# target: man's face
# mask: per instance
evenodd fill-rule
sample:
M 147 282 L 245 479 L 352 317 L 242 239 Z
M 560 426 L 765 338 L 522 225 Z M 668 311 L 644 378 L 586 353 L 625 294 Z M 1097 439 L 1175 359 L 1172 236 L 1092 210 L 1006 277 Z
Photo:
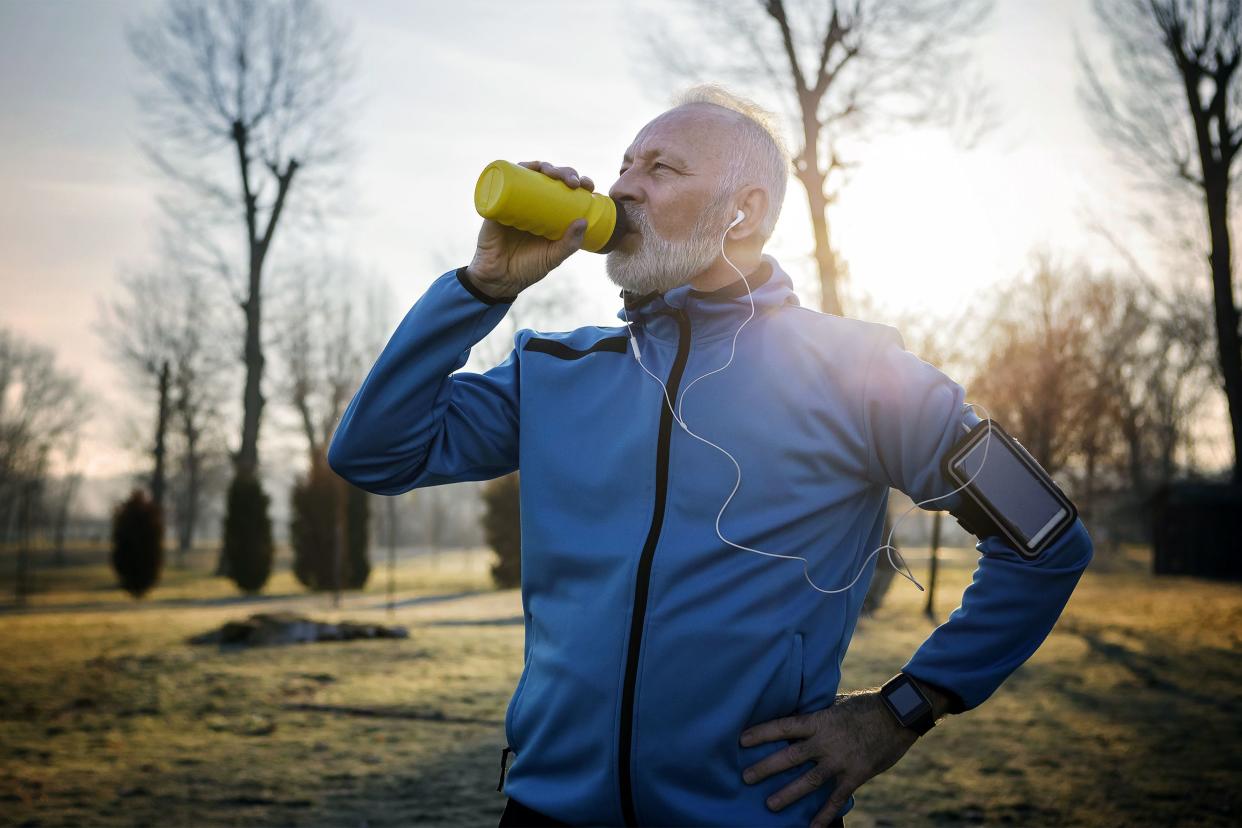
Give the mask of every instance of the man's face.
M 691 105 L 667 111 L 644 127 L 624 155 L 619 178 L 608 193 L 626 213 L 636 233 L 626 236 L 606 257 L 606 272 L 616 285 L 636 293 L 663 292 L 684 284 L 709 268 L 720 255 L 722 237 L 734 217 L 733 193 L 719 192 L 736 132 L 730 114 L 711 106 Z

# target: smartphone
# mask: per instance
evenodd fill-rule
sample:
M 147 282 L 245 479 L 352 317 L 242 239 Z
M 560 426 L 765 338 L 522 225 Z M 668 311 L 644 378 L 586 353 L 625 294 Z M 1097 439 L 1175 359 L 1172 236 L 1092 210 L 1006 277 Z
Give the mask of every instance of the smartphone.
M 948 452 L 941 463 L 945 476 L 971 498 L 1021 556 L 1034 559 L 1075 522 L 1078 517 L 1076 507 L 1022 445 L 993 420 L 981 420 Z

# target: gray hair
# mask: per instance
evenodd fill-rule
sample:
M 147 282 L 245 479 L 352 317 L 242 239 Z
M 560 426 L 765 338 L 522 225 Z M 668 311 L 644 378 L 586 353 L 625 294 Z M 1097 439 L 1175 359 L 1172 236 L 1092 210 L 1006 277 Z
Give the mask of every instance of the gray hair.
M 787 181 L 791 171 L 790 154 L 773 114 L 750 100 L 734 94 L 718 84 L 707 83 L 694 86 L 678 94 L 672 101 L 673 108 L 694 104 L 709 104 L 738 114 L 739 145 L 721 183 L 719 192 L 731 195 L 747 184 L 755 184 L 766 190 L 769 196 L 769 205 L 757 232 L 764 242 L 772 235 L 783 205 Z

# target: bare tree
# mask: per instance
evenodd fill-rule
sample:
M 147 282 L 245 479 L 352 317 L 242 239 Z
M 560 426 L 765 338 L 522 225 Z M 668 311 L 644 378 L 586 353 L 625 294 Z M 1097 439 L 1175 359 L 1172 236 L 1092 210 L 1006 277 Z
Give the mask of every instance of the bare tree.
M 392 289 L 385 279 L 365 274 L 356 262 L 345 256 L 325 254 L 302 260 L 280 273 L 284 300 L 274 321 L 276 349 L 281 358 L 282 369 L 278 383 L 281 395 L 296 412 L 311 457 L 324 453 L 344 409 L 396 325 Z
M 74 468 L 80 446 L 80 436 L 76 434 L 67 441 L 64 453 L 68 466 L 57 482 L 51 486 L 49 491 L 51 540 L 56 565 L 61 566 L 67 563 L 65 546 L 68 525 L 73 506 L 82 478 L 82 473 Z
M 256 476 L 262 408 L 264 360 L 262 332 L 263 277 L 278 227 L 299 202 L 315 217 L 323 216 L 315 198 L 340 186 L 330 173 L 348 149 L 341 130 L 349 122 L 340 103 L 343 87 L 353 68 L 344 48 L 345 33 L 312 1 L 254 3 L 247 0 L 171 0 L 161 12 L 128 29 L 130 47 L 146 69 L 153 87 L 140 98 L 154 140 L 143 148 L 159 169 L 180 186 L 188 202 L 166 204 L 196 241 L 195 257 L 225 278 L 245 319 L 242 356 L 245 369 L 241 439 L 233 458 L 237 475 Z M 244 229 L 244 248 L 231 255 L 209 231 L 222 225 L 233 231 Z M 233 184 L 226 177 L 231 163 Z
M 149 454 L 153 462 L 153 470 L 146 482 L 157 505 L 163 509 L 165 436 L 169 410 L 168 393 L 173 322 L 171 281 L 159 267 L 151 270 L 130 270 L 121 275 L 122 294 L 110 301 L 100 300 L 94 328 L 140 398 L 150 398 L 156 411 L 154 440 L 142 448 L 144 457 Z
M 283 286 L 280 294 L 285 297 L 275 319 L 277 349 L 284 369 L 279 383 L 281 396 L 295 411 L 307 443 L 309 466 L 327 470 L 326 453 L 332 434 L 351 397 L 363 379 L 368 364 L 382 348 L 387 334 L 394 328 L 392 291 L 385 280 L 364 274 L 355 262 L 345 256 L 321 254 L 303 259 L 277 274 Z M 332 553 L 334 557 L 334 601 L 338 604 L 348 537 L 357 537 L 358 527 L 351 522 L 369 523 L 370 503 L 374 496 L 327 471 L 334 481 L 336 512 Z
M 229 353 L 220 345 L 225 325 L 219 320 L 201 271 L 182 264 L 177 234 L 164 229 L 162 254 L 153 267 L 125 272 L 121 277 L 122 293 L 109 301 L 100 301 L 95 329 L 138 393 L 154 399 L 158 413 L 154 446 L 143 441 L 143 453 L 152 452 L 155 470 L 148 481 L 154 499 L 164 511 L 170 437 L 169 429 L 178 430 L 181 473 L 176 481 L 175 504 L 180 566 L 191 543 L 203 494 L 204 432 L 221 427 L 224 420 L 222 386 L 229 373 Z
M 1201 203 L 1205 216 L 1209 266 L 1213 289 L 1217 353 L 1229 411 L 1233 442 L 1233 481 L 1242 483 L 1242 343 L 1239 332 L 1239 312 L 1234 297 L 1230 218 L 1238 152 L 1242 145 L 1242 85 L 1238 71 L 1242 58 L 1242 0 L 1092 0 L 1095 14 L 1111 41 L 1117 80 L 1104 80 L 1080 44 L 1079 57 L 1084 79 L 1082 98 L 1101 134 L 1144 181 L 1176 197 L 1190 195 Z
M 692 7 L 693 33 L 669 24 L 674 18 L 646 28 L 646 42 L 656 70 L 683 83 L 717 78 L 761 100 L 776 99 L 801 141 L 794 153 L 794 172 L 807 191 L 821 290 L 821 310 L 838 315 L 843 312 L 839 289 L 841 263 L 832 245 L 827 208 L 837 200 L 845 172 L 856 163 L 849 159 L 848 141 L 882 128 L 919 123 L 950 124 L 970 144 L 995 122 L 995 110 L 980 84 L 964 77 L 965 45 L 991 11 L 991 0 L 830 0 L 787 5 L 783 0 L 763 0 L 750 4 L 718 0 L 697 0 Z
M 1049 472 L 1063 479 L 1087 520 L 1100 527 L 1146 526 L 1142 516 L 1148 496 L 1192 461 L 1193 424 L 1213 375 L 1207 358 L 1211 310 L 1205 298 L 1183 288 L 1159 293 L 1140 280 L 1056 263 L 1048 253 L 1040 253 L 1029 278 L 1014 283 L 981 318 L 988 334 L 973 338 L 984 346 L 971 387 L 973 395 L 1030 450 Z M 1188 462 L 1178 467 L 1179 448 Z
M 58 453 L 73 445 L 89 413 L 92 399 L 82 388 L 78 379 L 57 366 L 54 352 L 50 349 L 24 340 L 10 330 L 0 327 L 0 511 L 8 506 L 11 493 L 4 488 L 27 477 L 37 465 L 36 458 L 40 452 Z
M 152 476 L 151 490 L 153 502 L 160 513 L 164 513 L 164 495 L 166 476 L 165 472 L 166 436 L 170 411 L 170 376 L 171 368 L 169 360 L 164 360 L 161 365 L 158 383 L 158 394 L 157 419 L 154 446 L 155 467 Z
M 1159 217 L 1146 213 L 1139 216 L 1163 246 L 1167 263 L 1160 266 L 1171 276 L 1157 280 L 1149 266 L 1139 262 L 1133 252 L 1096 219 L 1090 220 L 1091 229 L 1109 243 L 1129 269 L 1128 305 L 1137 302 L 1147 323 L 1141 354 L 1135 358 L 1136 371 L 1150 373 L 1150 380 L 1129 384 L 1146 392 L 1153 407 L 1152 421 L 1163 435 L 1154 457 L 1158 458 L 1156 485 L 1169 481 L 1177 474 L 1196 474 L 1199 470 L 1197 430 L 1190 426 L 1209 392 L 1222 387 L 1220 364 L 1214 344 L 1215 312 L 1211 286 L 1193 277 L 1199 254 L 1193 254 L 1194 261 L 1186 262 L 1186 253 L 1195 247 L 1183 228 L 1170 229 L 1171 214 L 1180 204 L 1176 202 L 1163 204 Z
M 0 539 L 8 542 L 15 537 L 18 548 L 16 589 L 18 601 L 23 601 L 26 591 L 32 528 L 46 523 L 47 505 L 44 501 L 52 462 L 58 457 L 64 458 L 74 453 L 81 429 L 89 414 L 92 398 L 82 389 L 78 379 L 57 367 L 53 350 L 23 340 L 7 329 L 0 327 Z
M 180 444 L 178 474 L 173 478 L 175 523 L 178 543 L 177 566 L 184 567 L 186 553 L 191 549 L 205 499 L 211 486 L 214 458 L 223 458 L 225 417 L 225 381 L 232 373 L 231 354 L 220 346 L 225 325 L 215 312 L 219 304 L 210 300 L 202 272 L 187 268 L 178 272 L 177 312 L 172 329 L 170 348 L 173 368 L 172 383 L 172 406 Z
M 1212 347 L 1212 333 L 1215 317 L 1213 302 L 1198 291 L 1183 285 L 1173 289 L 1168 296 L 1157 299 L 1151 359 L 1144 362 L 1149 371 L 1142 385 L 1148 392 L 1152 441 L 1151 462 L 1157 485 L 1168 483 L 1178 474 L 1194 468 L 1195 431 L 1192 425 L 1209 389 L 1218 381 L 1217 362 Z M 1186 461 L 1179 467 L 1176 456 L 1180 449 Z
M 1169 443 L 1169 436 L 1186 434 L 1191 412 L 1203 395 L 1186 393 L 1205 376 L 1203 358 L 1209 328 L 1203 325 L 1204 303 L 1182 291 L 1172 303 L 1164 300 L 1137 280 L 1119 278 L 1109 273 L 1086 272 L 1076 279 L 1070 291 L 1084 311 L 1084 384 L 1077 397 L 1076 462 L 1082 475 L 1078 483 L 1084 519 L 1095 518 L 1094 506 L 1102 474 L 1112 468 L 1121 473 L 1135 499 L 1142 502 L 1153 486 L 1171 479 L 1177 439 Z
M 1055 261 L 1049 252 L 1035 253 L 1031 275 L 1000 292 L 988 314 L 988 336 L 970 388 L 994 418 L 1014 433 L 1049 474 L 1055 475 L 1064 468 L 1073 450 L 1080 395 L 1085 383 L 1085 352 L 1088 333 L 1083 308 L 1071 288 L 1076 275 Z
M 1153 293 L 1136 283 L 1095 277 L 1082 292 L 1097 295 L 1096 311 L 1089 316 L 1094 345 L 1089 350 L 1093 373 L 1102 379 L 1094 403 L 1083 406 L 1083 428 L 1112 427 L 1119 438 L 1117 465 L 1127 482 L 1136 506 L 1141 505 L 1154 489 L 1171 481 L 1179 470 L 1176 458 L 1178 449 L 1194 439 L 1191 424 L 1214 375 L 1210 349 L 1212 304 L 1185 285 L 1165 295 Z M 1094 494 L 1089 475 L 1088 496 Z

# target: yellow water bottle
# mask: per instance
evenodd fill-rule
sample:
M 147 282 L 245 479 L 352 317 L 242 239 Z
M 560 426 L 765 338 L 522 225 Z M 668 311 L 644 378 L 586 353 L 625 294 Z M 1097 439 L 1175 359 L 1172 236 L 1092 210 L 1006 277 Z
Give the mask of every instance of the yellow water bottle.
M 577 219 L 584 218 L 588 221 L 581 249 L 605 254 L 613 249 L 629 230 L 623 209 L 609 196 L 571 187 L 561 181 L 534 170 L 503 160 L 498 160 L 487 165 L 479 176 L 474 193 L 475 210 L 483 217 L 554 241 L 560 239 L 570 224 Z

